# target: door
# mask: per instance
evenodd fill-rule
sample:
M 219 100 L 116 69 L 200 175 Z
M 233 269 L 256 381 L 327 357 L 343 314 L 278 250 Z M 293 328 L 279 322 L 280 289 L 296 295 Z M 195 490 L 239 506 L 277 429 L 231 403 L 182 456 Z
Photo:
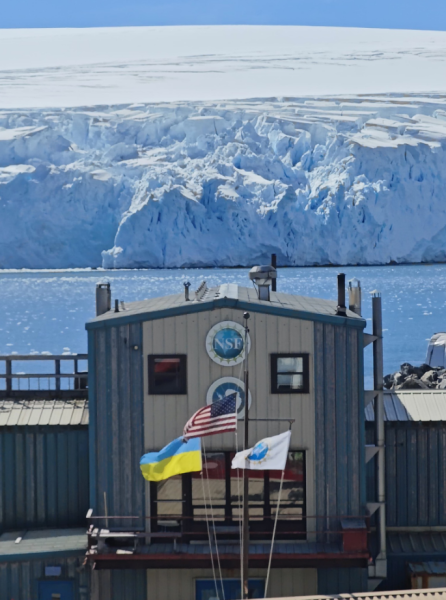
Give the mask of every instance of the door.
M 51 581 L 42 581 L 38 582 L 38 589 L 39 591 L 38 600 L 74 600 L 74 590 L 72 581 L 58 581 L 55 580 Z
M 224 600 L 237 600 L 241 598 L 241 584 L 240 579 L 223 579 L 223 586 L 224 594 L 222 593 L 220 580 L 217 580 L 217 584 L 218 596 L 215 587 L 214 579 L 196 580 L 196 600 Z M 249 598 L 264 598 L 264 593 L 265 581 L 262 579 L 253 579 L 249 581 Z

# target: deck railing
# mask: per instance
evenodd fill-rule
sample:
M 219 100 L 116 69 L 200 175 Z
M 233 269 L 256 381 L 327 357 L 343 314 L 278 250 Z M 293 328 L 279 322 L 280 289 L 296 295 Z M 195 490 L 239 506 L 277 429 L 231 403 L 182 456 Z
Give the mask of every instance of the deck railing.
M 86 362 L 88 358 L 88 354 L 54 355 L 0 355 L 0 398 L 22 399 L 43 397 L 48 398 L 88 398 L 88 375 Z M 26 371 L 20 370 L 25 367 L 21 363 L 26 363 Z M 48 363 L 52 363 L 52 367 L 48 368 Z

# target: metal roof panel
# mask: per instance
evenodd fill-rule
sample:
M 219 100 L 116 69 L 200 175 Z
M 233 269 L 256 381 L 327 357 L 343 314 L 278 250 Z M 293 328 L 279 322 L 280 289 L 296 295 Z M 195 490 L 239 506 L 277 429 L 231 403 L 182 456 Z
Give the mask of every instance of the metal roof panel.
M 88 425 L 89 420 L 87 400 L 40 400 L 20 401 L 4 400 L 0 402 L 0 427 L 13 426 L 65 426 Z
M 388 391 L 384 392 L 384 412 L 385 420 L 391 422 L 405 422 L 409 421 L 418 422 L 441 422 L 446 421 L 446 390 L 427 390 L 405 391 Z M 366 421 L 374 421 L 374 402 L 371 402 L 365 409 L 365 417 Z

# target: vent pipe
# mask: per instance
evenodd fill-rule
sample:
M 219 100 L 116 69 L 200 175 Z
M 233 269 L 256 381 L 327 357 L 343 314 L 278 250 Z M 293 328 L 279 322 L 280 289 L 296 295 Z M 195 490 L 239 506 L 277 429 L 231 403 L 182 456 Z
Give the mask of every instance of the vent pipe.
M 185 301 L 190 301 L 190 296 L 189 289 L 191 285 L 191 283 L 189 282 L 184 282 L 183 285 L 184 285 L 185 297 Z
M 277 256 L 276 254 L 272 254 L 271 257 L 271 265 L 276 271 L 277 267 Z M 276 292 L 277 290 L 277 277 L 272 279 L 271 291 Z
M 362 303 L 361 296 L 362 295 L 360 281 L 356 278 L 352 278 L 354 279 L 349 280 L 348 284 L 349 300 L 349 310 L 350 310 L 361 316 Z
M 111 310 L 111 292 L 110 283 L 106 283 L 98 283 L 96 286 L 96 316 L 99 316 Z
M 336 315 L 341 316 L 346 316 L 345 293 L 345 273 L 340 273 L 337 278 L 338 284 L 338 304 L 337 308 Z

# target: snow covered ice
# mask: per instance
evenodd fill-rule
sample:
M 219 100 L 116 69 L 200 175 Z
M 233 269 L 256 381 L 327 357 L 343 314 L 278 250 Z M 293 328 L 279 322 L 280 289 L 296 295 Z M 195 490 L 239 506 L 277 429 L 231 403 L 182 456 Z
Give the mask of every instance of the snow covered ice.
M 446 85 L 446 33 L 416 32 L 311 28 L 230 28 L 167 28 L 161 41 L 159 28 L 14 32 L 0 31 L 0 47 L 26 48 L 32 52 L 0 53 L 0 261 L 0 268 L 135 267 L 227 266 L 265 262 L 274 251 L 281 265 L 376 264 L 446 260 Z M 224 45 L 230 29 L 232 43 Z

